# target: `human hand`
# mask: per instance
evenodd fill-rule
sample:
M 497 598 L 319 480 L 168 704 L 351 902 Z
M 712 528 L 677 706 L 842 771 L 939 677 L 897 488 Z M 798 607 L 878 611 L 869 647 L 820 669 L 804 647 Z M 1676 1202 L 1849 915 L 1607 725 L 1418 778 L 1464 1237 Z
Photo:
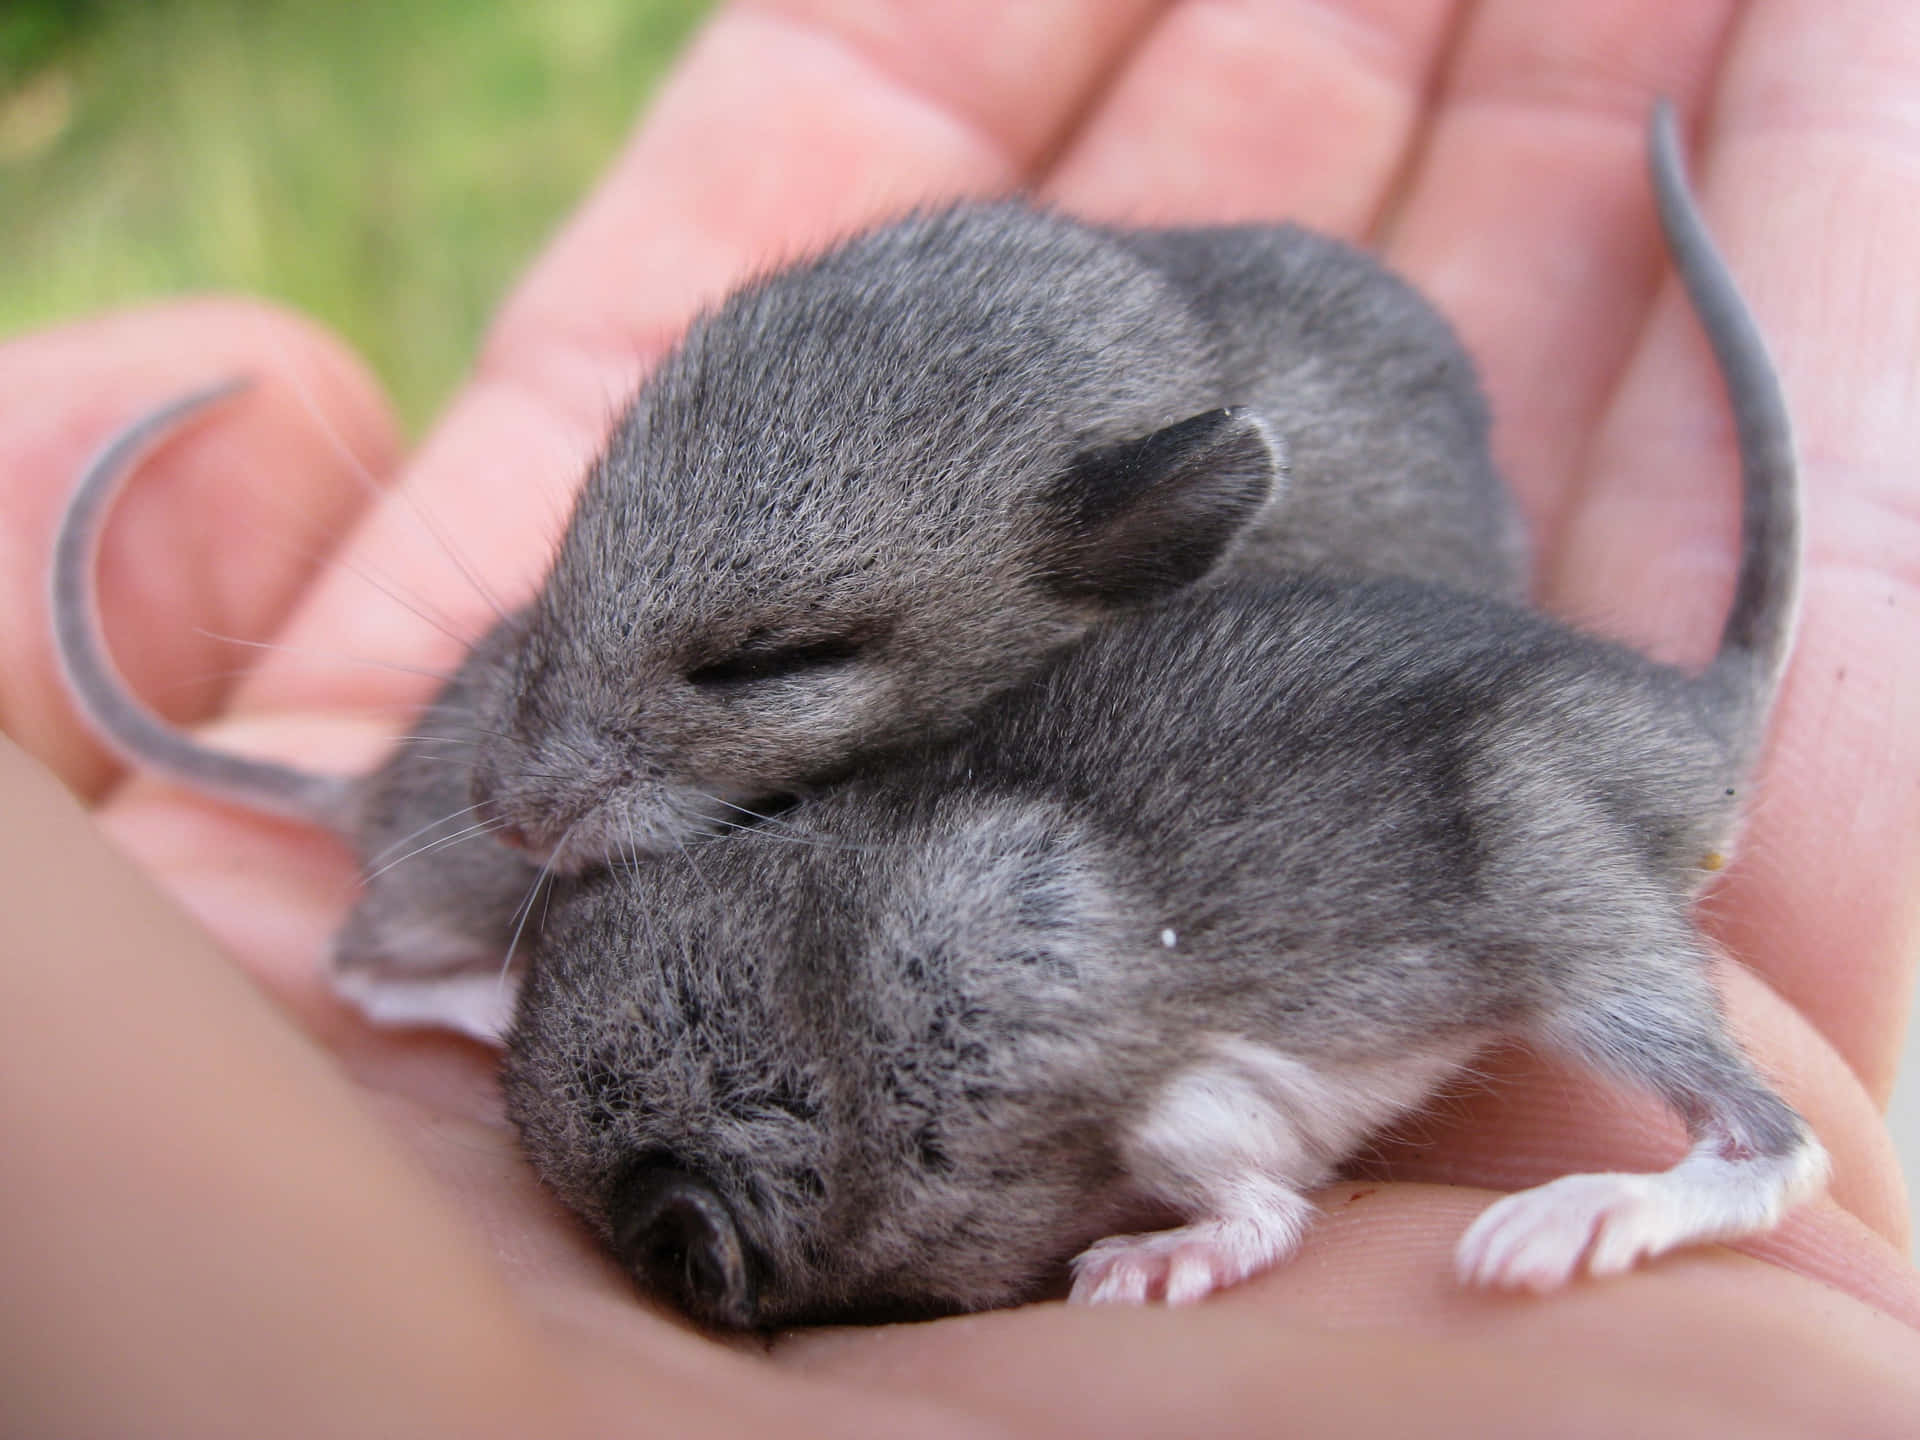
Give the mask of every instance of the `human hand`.
M 7 866 L 11 913 L 41 915 L 64 951 L 92 942 L 107 958 L 10 978 L 49 989 L 74 1022 L 19 1081 L 48 1095 L 47 1153 L 104 1125 L 55 1074 L 171 1075 L 186 1036 L 233 1067 L 229 1087 L 122 1086 L 111 1099 L 127 1172 L 89 1176 L 154 1206 L 155 1169 L 129 1164 L 142 1134 L 197 1116 L 202 1204 L 170 1210 L 169 1239 L 251 1202 L 283 1293 L 390 1342 L 345 1353 L 400 1388 L 459 1370 L 420 1334 L 467 1337 L 469 1404 L 505 1390 L 649 1417 L 702 1399 L 821 1425 L 902 1425 L 904 1393 L 1038 1428 L 1150 1433 L 1272 1423 L 1387 1428 L 1578 1413 L 1629 1369 L 1645 1429 L 1711 1402 L 1720 1429 L 1793 1419 L 1813 1403 L 1880 1404 L 1909 1335 L 1868 1307 L 1920 1322 L 1918 1292 L 1894 1250 L 1899 1180 L 1877 1113 L 1896 1058 L 1912 941 L 1920 760 L 1895 665 L 1913 648 L 1896 487 L 1912 409 L 1886 398 L 1916 367 L 1889 272 L 1920 222 L 1901 163 L 1920 143 L 1900 104 L 1920 70 L 1888 4 L 1487 4 L 1456 32 L 1449 6 L 1069 4 L 995 9 L 787 1 L 725 11 L 704 35 L 607 181 L 505 309 L 472 384 L 402 472 L 377 401 L 347 361 L 292 322 L 240 310 L 167 310 L 20 341 L 0 353 L 13 601 L 0 637 L 7 730 L 98 805 L 99 824 L 337 1057 L 328 1070 L 181 938 L 137 957 L 51 907 L 37 849 Z M 77 732 L 52 681 L 37 590 L 53 509 L 89 449 L 145 405 L 241 369 L 278 378 L 168 449 L 140 479 L 105 561 L 116 651 L 155 700 L 288 757 L 365 759 L 382 726 L 365 711 L 421 698 L 417 677 L 315 666 L 314 650 L 445 669 L 456 645 L 367 582 L 398 577 L 408 599 L 471 638 L 491 614 L 419 515 L 506 601 L 532 588 L 574 481 L 617 401 L 700 301 L 750 269 L 921 197 L 1028 185 L 1073 210 L 1145 220 L 1286 216 L 1381 243 L 1387 258 L 1450 311 L 1487 373 L 1502 461 L 1534 520 L 1544 601 L 1674 659 L 1708 649 L 1731 581 L 1734 514 L 1723 410 L 1703 348 L 1666 281 L 1640 156 L 1652 95 L 1672 94 L 1706 143 L 1695 164 L 1706 207 L 1773 343 L 1803 435 L 1812 540 L 1807 620 L 1742 861 L 1707 906 L 1710 925 L 1751 969 L 1727 975 L 1735 1024 L 1836 1156 L 1834 1196 L 1740 1256 L 1700 1251 L 1544 1303 L 1463 1295 L 1450 1282 L 1450 1247 L 1486 1195 L 1407 1181 L 1513 1188 L 1573 1168 L 1661 1164 L 1676 1134 L 1647 1104 L 1507 1056 L 1490 1091 L 1448 1107 L 1380 1161 L 1382 1182 L 1340 1186 L 1298 1260 L 1195 1311 L 1087 1314 L 1048 1306 L 926 1327 L 790 1336 L 774 1350 L 785 1376 L 694 1340 L 647 1311 L 518 1162 L 483 1053 L 444 1037 L 370 1035 L 329 1003 L 316 980 L 322 945 L 350 890 L 346 857 L 316 838 L 119 776 Z M 360 497 L 327 431 L 406 495 L 375 506 L 313 581 L 263 537 L 342 535 Z M 194 627 L 282 642 L 222 704 L 171 687 L 228 662 Z M 306 1194 L 245 1186 L 269 1161 L 307 1177 Z M 333 1353 L 284 1354 L 257 1332 L 261 1373 Z M 339 1073 L 372 1099 L 387 1133 L 364 1128 Z M 144 997 L 116 1029 L 100 986 Z M 415 1185 L 393 1137 L 441 1183 Z M 130 1020 L 166 1014 L 167 1047 Z M 458 1208 L 480 1238 L 441 1234 Z M 0 1025 L 51 1013 L 20 1002 Z M 47 820 L 81 855 L 90 837 Z

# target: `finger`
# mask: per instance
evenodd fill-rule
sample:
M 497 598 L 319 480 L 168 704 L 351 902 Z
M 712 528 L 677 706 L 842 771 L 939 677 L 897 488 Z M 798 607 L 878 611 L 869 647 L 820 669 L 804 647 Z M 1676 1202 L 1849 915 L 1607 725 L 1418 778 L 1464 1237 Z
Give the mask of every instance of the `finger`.
M 711 301 L 747 274 L 921 201 L 1000 190 L 1024 183 L 1164 0 L 1019 6 L 915 5 L 906 0 L 761 0 L 724 9 L 679 65 L 628 148 L 506 307 L 489 350 L 489 363 L 510 369 L 565 340 L 586 351 L 654 349 L 671 340 L 697 305 Z
M 1342 3 L 1245 3 L 1177 4 L 1160 19 L 1062 155 L 1044 187 L 1045 195 L 1078 212 L 1140 224 L 1287 218 L 1336 233 L 1358 237 L 1372 225 L 1414 141 L 1424 96 L 1459 4 L 1454 0 L 1346 0 Z
M 1496 457 L 1524 505 L 1540 557 L 1553 554 L 1568 492 L 1594 425 L 1639 331 L 1663 266 L 1643 158 L 1651 103 L 1663 93 L 1688 110 L 1707 85 L 1737 6 L 1733 0 L 1590 0 L 1544 6 L 1528 0 L 1491 0 L 1477 9 L 1440 89 L 1432 130 L 1387 255 L 1459 325 L 1482 370 L 1494 413 Z
M 777 6 L 737 5 L 720 11 L 685 56 L 607 179 L 541 259 L 502 313 L 476 377 L 411 467 L 405 495 L 356 537 L 352 558 L 383 573 L 412 569 L 419 601 L 468 617 L 468 637 L 489 617 L 465 570 L 485 577 L 501 603 L 514 604 L 536 585 L 585 465 L 638 376 L 700 305 L 752 271 L 919 200 L 1012 187 L 1055 142 L 1153 7 L 1147 0 L 1077 0 L 1036 19 L 1032 7 L 995 7 L 996 21 L 979 24 L 974 7 L 917 7 L 904 0 L 788 0 Z M 322 587 L 287 639 L 389 656 L 401 645 L 440 665 L 458 642 L 435 638 L 345 574 Z M 460 564 L 427 553 L 413 509 L 434 517 Z M 1015 65 L 1009 45 L 1038 35 L 1054 48 L 1021 53 Z M 296 667 L 275 666 L 262 681 L 298 686 Z M 395 687 L 368 675 L 364 691 L 391 695 Z M 917 52 L 938 42 L 940 64 Z
M 1040 1307 L 887 1331 L 829 1331 L 785 1337 L 775 1357 L 797 1368 L 980 1407 L 1034 1435 L 1246 1434 L 1655 1436 L 1898 1433 L 1920 1396 L 1915 1335 L 1893 1319 L 1810 1281 L 1720 1253 L 1669 1261 L 1627 1281 L 1579 1286 L 1549 1300 L 1458 1297 L 1439 1307 L 1424 1302 L 1422 1288 L 1447 1285 L 1449 1241 L 1423 1226 L 1425 1208 L 1463 1198 L 1432 1190 L 1401 1196 L 1384 1193 L 1348 1210 L 1356 1234 L 1333 1239 L 1344 1223 L 1330 1217 L 1324 1264 L 1311 1247 L 1291 1266 L 1211 1303 L 1179 1310 Z
M 904 0 L 763 0 L 723 9 L 679 65 L 633 140 L 595 193 L 542 259 L 502 315 L 491 351 L 493 363 L 509 368 L 560 340 L 627 351 L 671 340 L 691 312 L 749 273 L 918 202 L 1017 186 L 1049 151 L 1159 4 L 1155 0 L 1027 6 L 912 5 Z
M 280 1420 L 337 1403 L 316 1390 L 346 1376 L 399 1404 L 413 1379 L 439 1374 L 459 1393 L 463 1365 L 508 1381 L 528 1368 L 506 1296 L 326 1067 L 141 876 L 96 836 L 70 801 L 18 751 L 0 741 L 0 790 L 10 822 L 0 834 L 7 919 L 0 976 L 0 1081 L 13 1099 L 3 1113 L 9 1170 L 0 1258 L 9 1303 L 4 1346 L 9 1405 L 75 1406 L 87 1419 L 58 1429 L 129 1434 L 153 1425 L 136 1407 L 198 1375 L 208 1411 L 256 1421 L 253 1433 L 280 1433 Z M 404 1415 L 374 1410 L 348 1429 L 410 1426 Z M 324 1317 L 354 1316 L 344 1329 Z
M 1626 1281 L 1576 1282 L 1567 1293 L 1548 1299 L 1494 1295 L 1459 1283 L 1454 1256 L 1462 1236 L 1496 1196 L 1471 1188 L 1400 1183 L 1352 1182 L 1328 1187 L 1315 1195 L 1321 1213 L 1299 1257 L 1214 1303 L 1268 1313 L 1298 1313 L 1330 1326 L 1416 1324 L 1471 1326 L 1514 1319 L 1524 1322 L 1528 1307 L 1578 1303 L 1615 1287 L 1648 1287 L 1639 1299 L 1657 1306 L 1670 1288 L 1770 1286 L 1766 1271 L 1781 1270 L 1793 1278 L 1784 1289 L 1797 1294 L 1803 1281 L 1844 1294 L 1908 1327 L 1920 1327 L 1920 1282 L 1898 1249 L 1836 1208 L 1815 1201 L 1795 1211 L 1777 1231 L 1730 1246 L 1694 1246 L 1641 1264 Z
M 1920 747 L 1920 689 L 1907 681 L 1920 648 L 1920 495 L 1910 483 L 1911 458 L 1920 442 L 1920 304 L 1909 281 L 1910 257 L 1920 253 L 1920 120 L 1910 102 L 1920 71 L 1920 37 L 1886 5 L 1783 2 L 1751 10 L 1710 114 L 1698 169 L 1707 210 L 1771 342 L 1796 421 L 1806 487 L 1808 562 L 1804 618 L 1793 671 L 1778 710 L 1740 865 L 1715 900 L 1721 936 L 1828 1035 L 1878 1099 L 1890 1089 L 1920 935 Z M 1676 295 L 1666 295 L 1595 448 L 1593 472 L 1556 572 L 1555 604 L 1673 659 L 1696 660 L 1710 649 L 1731 587 L 1737 525 L 1729 427 L 1703 343 Z
M 0 424 L 0 503 L 8 517 L 0 548 L 0 726 L 80 793 L 96 797 L 117 772 L 114 762 L 78 719 L 57 676 L 45 590 L 56 522 L 78 473 L 112 434 L 148 409 L 193 389 L 231 376 L 253 376 L 255 384 L 156 451 L 121 501 L 104 539 L 100 562 L 100 599 L 112 653 L 135 690 L 165 715 L 184 722 L 210 714 L 256 655 L 232 643 L 270 636 L 368 497 L 366 475 L 382 475 L 392 464 L 396 435 L 383 401 L 362 367 L 338 342 L 299 317 L 253 303 L 196 300 L 121 313 L 0 344 L 0 390 L 8 399 Z

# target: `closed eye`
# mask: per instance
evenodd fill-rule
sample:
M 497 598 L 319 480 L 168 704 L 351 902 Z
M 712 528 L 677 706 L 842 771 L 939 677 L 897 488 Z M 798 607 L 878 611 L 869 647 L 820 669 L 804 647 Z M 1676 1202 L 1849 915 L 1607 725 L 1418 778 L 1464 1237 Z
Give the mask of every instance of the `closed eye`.
M 744 648 L 722 659 L 689 671 L 686 679 L 694 685 L 711 689 L 730 689 L 771 680 L 793 677 L 846 664 L 859 656 L 862 645 L 851 637 L 835 637 L 801 644 Z

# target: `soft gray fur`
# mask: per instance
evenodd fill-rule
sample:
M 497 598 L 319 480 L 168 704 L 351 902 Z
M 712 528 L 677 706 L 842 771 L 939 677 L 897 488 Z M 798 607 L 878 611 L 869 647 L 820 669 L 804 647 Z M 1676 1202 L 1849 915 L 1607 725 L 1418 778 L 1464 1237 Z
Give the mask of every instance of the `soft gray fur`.
M 1290 227 L 1114 232 L 1005 202 L 962 206 L 891 224 L 745 288 L 700 322 L 640 391 L 593 470 L 486 729 L 474 791 L 531 851 L 569 868 L 633 852 L 659 853 L 905 744 L 953 732 L 989 696 L 1020 681 L 1099 618 L 1205 578 L 1289 573 L 1399 574 L 1517 597 L 1522 569 L 1515 514 L 1488 459 L 1485 412 L 1469 362 L 1440 317 L 1359 251 Z
M 540 1174 L 607 1239 L 640 1281 L 704 1321 L 736 1325 L 983 1307 L 1024 1297 L 1084 1246 L 1157 1211 L 1204 1220 L 1190 1189 L 1137 1163 L 1141 1129 L 1178 1080 L 1244 1044 L 1326 1074 L 1407 1066 L 1514 1036 L 1653 1090 L 1684 1117 L 1703 1157 L 1676 1193 L 1706 1204 L 1711 1221 L 1626 1255 L 1763 1226 L 1819 1172 L 1819 1147 L 1727 1039 L 1689 903 L 1733 837 L 1743 787 L 1787 652 L 1798 588 L 1798 511 L 1787 415 L 1762 347 L 1685 197 L 1669 116 L 1661 118 L 1656 168 L 1672 247 L 1720 356 L 1740 423 L 1747 503 L 1739 594 L 1713 665 L 1693 677 L 1497 600 L 1435 586 L 1304 577 L 1197 590 L 1104 624 L 1025 687 L 988 705 L 962 738 L 851 778 L 749 836 L 590 878 L 557 905 L 524 989 L 505 1068 L 508 1105 Z M 1317 1184 L 1345 1155 L 1332 1153 L 1266 1183 Z
M 375 980 L 388 974 L 441 975 L 509 962 L 536 903 L 545 872 L 517 850 L 482 840 L 495 822 L 470 796 L 478 709 L 503 681 L 500 669 L 514 641 L 518 617 L 509 617 L 473 647 L 453 676 L 382 765 L 353 786 L 353 809 L 347 829 L 365 865 L 359 899 L 334 941 L 334 962 L 339 973 Z
M 750 285 L 705 318 L 641 390 L 592 470 L 551 575 L 526 619 L 502 623 L 420 728 L 449 742 L 403 746 L 370 781 L 346 782 L 210 752 L 156 719 L 126 693 L 99 641 L 90 567 L 110 499 L 143 446 L 232 387 L 193 395 L 135 423 L 86 472 L 64 524 L 52 598 L 61 651 L 85 714 L 131 760 L 253 806 L 333 825 L 353 838 L 373 878 L 338 947 L 347 969 L 440 970 L 501 961 L 539 868 L 483 836 L 495 833 L 564 870 L 713 833 L 899 745 L 952 730 L 993 693 L 1019 681 L 1097 618 L 1213 575 L 1397 574 L 1517 597 L 1524 577 L 1518 521 L 1488 457 L 1486 414 L 1469 361 L 1441 317 L 1360 251 L 1288 226 L 1116 232 L 1010 203 L 963 206 L 894 223 Z
M 1544 1037 L 1562 1017 L 1601 1015 L 1623 994 L 1645 1013 L 1612 1064 L 1689 1108 L 1736 1106 L 1755 1145 L 1797 1140 L 1798 1122 L 1759 1086 L 1720 1033 L 1686 903 L 1732 819 L 1739 770 L 1672 673 L 1519 612 L 1389 583 L 1365 589 L 1308 581 L 1214 591 L 1105 628 L 1025 691 L 991 708 L 960 748 L 839 786 L 793 811 L 779 829 L 593 879 L 554 908 L 524 990 L 506 1065 L 507 1103 L 537 1170 L 605 1236 L 618 1242 L 620 1194 L 636 1167 L 670 1166 L 710 1185 L 738 1229 L 754 1282 L 721 1304 L 650 1271 L 643 1236 L 622 1258 L 699 1317 L 738 1325 L 995 1305 L 1026 1296 L 1066 1259 L 1165 1200 L 1138 1192 L 1122 1162 L 1123 1140 L 1164 1088 L 1223 1032 L 1276 1046 L 1312 1066 L 1389 1058 L 1446 1038 Z

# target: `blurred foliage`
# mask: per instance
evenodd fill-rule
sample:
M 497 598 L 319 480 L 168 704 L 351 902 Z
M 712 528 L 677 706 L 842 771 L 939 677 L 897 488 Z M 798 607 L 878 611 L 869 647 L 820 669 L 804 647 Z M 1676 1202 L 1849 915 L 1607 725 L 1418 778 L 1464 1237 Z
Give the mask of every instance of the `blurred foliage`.
M 10 0 L 0 11 L 0 95 L 8 91 L 54 57 L 72 36 L 95 18 L 101 7 L 99 0 Z
M 0 0 L 0 335 L 128 301 L 210 288 L 268 295 L 313 314 L 355 343 L 387 383 L 408 422 L 418 427 L 457 382 L 499 297 L 605 165 L 710 0 L 382 0 Z

